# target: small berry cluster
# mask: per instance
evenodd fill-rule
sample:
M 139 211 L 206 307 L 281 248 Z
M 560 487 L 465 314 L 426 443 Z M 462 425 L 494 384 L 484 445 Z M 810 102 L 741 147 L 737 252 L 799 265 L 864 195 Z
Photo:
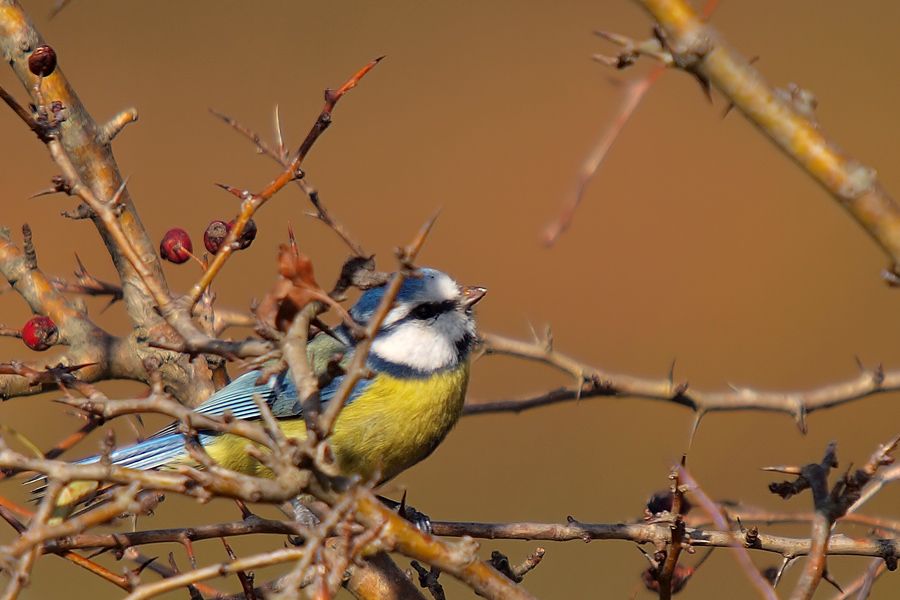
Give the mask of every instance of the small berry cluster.
M 172 228 L 165 233 L 160 243 L 160 256 L 167 261 L 177 264 L 182 264 L 193 256 L 193 246 L 189 235 L 183 228 Z M 234 221 L 213 220 L 208 225 L 203 236 L 204 245 L 207 251 L 214 255 L 218 252 L 234 225 Z M 257 226 L 251 218 L 246 224 L 241 234 L 235 242 L 237 251 L 248 248 L 254 240 L 257 234 Z

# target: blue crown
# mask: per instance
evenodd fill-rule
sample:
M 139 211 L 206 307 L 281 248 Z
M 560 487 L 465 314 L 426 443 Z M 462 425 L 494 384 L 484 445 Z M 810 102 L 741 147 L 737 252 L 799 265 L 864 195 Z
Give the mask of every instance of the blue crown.
M 387 284 L 378 287 L 372 288 L 364 292 L 350 310 L 350 314 L 356 322 L 365 325 L 374 314 L 383 299 Z M 429 280 L 432 280 L 443 274 L 439 271 L 431 268 L 422 268 L 418 270 L 419 275 L 408 277 L 404 282 L 396 298 L 396 303 L 401 304 L 413 301 L 421 295 Z

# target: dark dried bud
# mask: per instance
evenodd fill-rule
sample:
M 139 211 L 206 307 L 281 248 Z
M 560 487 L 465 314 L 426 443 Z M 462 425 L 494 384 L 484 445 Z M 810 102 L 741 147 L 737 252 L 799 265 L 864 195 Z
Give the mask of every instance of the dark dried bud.
M 755 546 L 759 541 L 759 530 L 757 526 L 753 526 L 748 529 L 744 533 L 746 545 L 751 546 Z
M 205 248 L 212 254 L 216 254 L 228 235 L 230 228 L 226 222 L 219 220 L 215 220 L 210 222 L 204 233 L 203 239 Z
M 236 241 L 238 245 L 238 249 L 246 249 L 252 244 L 257 234 L 257 227 L 253 219 L 249 219 L 246 224 L 240 236 Z M 234 227 L 234 221 L 231 221 L 227 224 L 229 231 Z
M 46 77 L 53 73 L 57 64 L 57 59 L 55 51 L 48 45 L 43 45 L 36 48 L 32 54 L 28 57 L 28 66 L 31 73 L 37 76 Z
M 664 512 L 671 512 L 672 508 L 672 492 L 669 490 L 662 490 L 653 494 L 648 500 L 646 506 L 648 512 L 652 515 Z M 681 510 L 681 515 L 685 515 L 693 508 L 687 498 L 682 497 Z
M 181 264 L 190 259 L 193 248 L 192 243 L 188 234 L 184 229 L 178 228 L 174 228 L 167 231 L 160 244 L 160 256 L 164 259 L 176 264 Z
M 885 550 L 883 557 L 885 564 L 887 570 L 892 572 L 897 570 L 898 566 L 898 556 L 895 552 L 892 546 L 888 545 Z
M 58 342 L 59 337 L 59 333 L 56 325 L 50 317 L 38 315 L 29 320 L 22 328 L 21 333 L 22 339 L 27 346 L 33 350 L 40 351 L 46 350 Z
M 66 180 L 62 175 L 56 175 L 52 177 L 51 181 L 56 191 L 61 192 L 70 193 L 71 189 Z
M 768 490 L 786 500 L 803 490 L 806 486 L 800 481 L 806 481 L 798 479 L 796 482 L 787 481 L 779 482 L 773 482 L 768 485 Z

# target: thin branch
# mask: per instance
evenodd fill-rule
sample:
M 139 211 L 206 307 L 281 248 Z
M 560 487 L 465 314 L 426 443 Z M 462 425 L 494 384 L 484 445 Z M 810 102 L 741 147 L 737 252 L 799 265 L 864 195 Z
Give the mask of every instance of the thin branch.
M 207 525 L 193 526 L 189 528 L 177 528 L 96 534 L 82 533 L 59 537 L 44 543 L 43 552 L 54 553 L 65 550 L 88 549 L 123 549 L 142 545 L 169 542 L 181 543 L 185 540 L 195 541 L 258 534 L 271 534 L 297 536 L 303 535 L 305 529 L 295 522 L 265 519 L 255 516 L 245 520 Z
M 811 532 L 812 547 L 801 576 L 791 596 L 792 600 L 810 600 L 822 579 L 827 577 L 826 558 L 828 554 L 832 527 L 858 499 L 863 488 L 883 466 L 894 462 L 892 454 L 900 441 L 900 434 L 884 444 L 880 445 L 861 469 L 846 473 L 836 481 L 830 489 L 828 480 L 831 470 L 837 467 L 836 443 L 829 444 L 821 461 L 800 467 L 786 466 L 768 467 L 763 470 L 789 473 L 797 476 L 794 480 L 770 483 L 770 491 L 786 499 L 809 489 L 812 495 L 815 512 Z M 887 563 L 896 565 L 896 557 L 890 554 L 881 554 Z
M 537 541 L 568 541 L 617 540 L 664 546 L 672 540 L 668 523 L 583 523 L 573 520 L 567 523 L 539 523 L 535 522 L 495 523 L 432 521 L 433 534 L 440 536 Z M 835 533 L 829 538 L 828 555 L 886 557 L 900 550 L 900 538 L 873 538 L 863 539 Z M 772 553 L 791 558 L 808 555 L 813 548 L 810 538 L 798 538 L 758 533 L 758 540 L 751 549 Z M 744 534 L 736 531 L 686 527 L 686 538 L 691 545 L 698 547 L 733 547 L 734 543 L 745 544 Z
M 72 344 L 77 341 L 89 341 L 94 337 L 107 335 L 88 318 L 83 309 L 72 304 L 56 288 L 51 280 L 46 277 L 26 250 L 22 250 L 12 241 L 8 230 L 0 228 L 0 275 L 8 281 L 19 295 L 27 302 L 33 313 L 50 317 L 60 330 L 62 344 Z
M 672 518 L 670 526 L 670 534 L 671 540 L 665 551 L 665 557 L 661 564 L 654 571 L 659 588 L 658 594 L 660 600 L 670 600 L 675 590 L 673 579 L 677 569 L 680 556 L 685 544 L 685 524 L 683 518 L 682 511 L 685 504 L 684 491 L 682 487 L 684 470 L 673 470 L 669 478 L 673 480 L 670 493 L 671 505 L 669 512 Z
M 738 520 L 743 523 L 755 523 L 769 525 L 800 524 L 811 524 L 815 517 L 815 512 L 781 512 L 764 510 L 756 507 L 719 501 L 716 506 L 723 511 L 726 518 L 731 521 Z M 863 527 L 869 530 L 879 530 L 900 536 L 900 520 L 890 519 L 858 514 L 849 513 L 840 519 L 840 524 L 849 524 Z M 690 517 L 686 519 L 691 526 L 702 528 L 713 523 L 710 518 L 696 517 Z
M 356 344 L 353 356 L 339 387 L 330 401 L 320 420 L 320 431 L 323 437 L 327 437 L 331 432 L 338 415 L 355 387 L 368 370 L 366 366 L 370 350 L 376 334 L 392 308 L 395 300 L 406 278 L 412 274 L 414 269 L 413 264 L 438 216 L 435 215 L 425 223 L 411 243 L 397 252 L 400 267 L 388 284 L 378 306 L 366 325 L 365 337 Z
M 551 247 L 571 225 L 577 209 L 581 203 L 588 185 L 620 134 L 640 104 L 645 95 L 664 72 L 665 68 L 661 66 L 656 66 L 647 76 L 629 83 L 616 118 L 596 143 L 580 170 L 575 189 L 570 198 L 568 198 L 556 219 L 545 227 L 542 237 L 542 243 Z
M 868 598 L 875 581 L 887 570 L 884 560 L 874 559 L 868 566 L 862 575 L 845 587 L 843 591 L 831 600 L 849 600 L 852 596 L 857 600 L 865 600 Z
M 547 225 L 542 236 L 543 244 L 552 246 L 570 226 L 577 210 L 583 199 L 586 189 L 622 131 L 633 115 L 643 99 L 655 83 L 666 70 L 666 65 L 656 65 L 646 76 L 628 83 L 620 108 L 614 120 L 597 141 L 580 169 L 575 190 L 564 205 L 555 221 Z M 707 20 L 718 6 L 718 0 L 707 0 L 702 11 L 702 19 Z M 611 60 L 598 54 L 595 59 L 618 68 L 623 68 L 628 65 L 622 63 L 622 55 Z M 607 37 L 611 34 L 603 32 L 596 32 L 601 37 Z
M 306 548 L 286 548 L 216 564 L 174 575 L 161 581 L 143 585 L 133 591 L 125 600 L 144 600 L 197 582 L 253 569 L 295 561 L 302 558 L 306 553 Z
M 724 530 L 732 531 L 732 548 L 736 549 L 734 554 L 739 566 L 763 598 L 770 600 L 777 600 L 777 596 L 771 584 L 765 579 L 754 565 L 747 549 L 748 542 L 758 540 L 758 533 L 750 540 L 747 535 L 742 532 L 734 532 L 732 528 L 717 505 L 711 500 L 684 467 L 679 467 L 680 475 L 692 493 L 692 497 L 696 498 L 718 528 Z M 738 541 L 742 536 L 742 540 Z
M 45 530 L 53 509 L 63 488 L 61 482 L 51 482 L 46 495 L 28 527 L 21 532 L 17 541 L 26 540 L 24 547 L 17 552 L 5 545 L 0 551 L 0 555 L 5 558 L 10 557 L 17 560 L 15 568 L 10 574 L 10 580 L 2 595 L 2 600 L 15 600 L 22 588 L 27 583 L 30 572 L 39 550 L 37 545 L 40 540 L 39 536 Z
M 64 8 L 70 4 L 71 0 L 56 0 L 48 16 L 48 19 L 52 19 L 58 15 Z
M 514 356 L 547 364 L 575 377 L 580 387 L 558 389 L 529 398 L 467 404 L 463 414 L 477 414 L 503 412 L 517 412 L 581 398 L 613 396 L 624 396 L 663 401 L 687 407 L 696 413 L 698 419 L 710 412 L 725 412 L 755 410 L 783 413 L 792 416 L 801 432 L 806 432 L 806 416 L 814 411 L 826 409 L 878 394 L 900 390 L 900 371 L 883 371 L 880 366 L 870 370 L 864 370 L 853 379 L 808 390 L 792 392 L 769 392 L 743 388 L 728 392 L 710 392 L 690 388 L 687 382 L 678 383 L 670 379 L 646 379 L 624 374 L 615 374 L 587 365 L 556 351 L 547 341 L 528 342 L 486 333 L 482 335 L 485 354 L 497 354 Z
M 882 469 L 868 482 L 861 492 L 860 496 L 848 510 L 848 513 L 854 512 L 881 490 L 883 486 L 889 483 L 900 480 L 900 463 L 892 466 Z
M 338 90 L 326 90 L 324 106 L 310 131 L 291 161 L 277 177 L 258 193 L 247 193 L 240 212 L 226 238 L 201 278 L 191 289 L 188 296 L 191 305 L 195 304 L 220 271 L 234 250 L 235 242 L 240 236 L 248 222 L 259 208 L 264 204 L 276 193 L 289 183 L 299 178 L 302 172 L 300 168 L 309 151 L 316 141 L 332 122 L 332 112 L 343 95 L 356 86 L 359 82 L 383 57 L 370 62 L 352 76 Z
M 131 587 L 127 578 L 113 573 L 107 569 L 89 559 L 71 551 L 65 551 L 58 553 L 61 557 L 92 573 L 97 575 L 124 590 L 130 591 Z M 20 534 L 26 530 L 25 526 L 21 524 L 7 512 L 11 510 L 25 517 L 33 517 L 33 512 L 13 504 L 0 497 L 0 513 L 7 522 Z

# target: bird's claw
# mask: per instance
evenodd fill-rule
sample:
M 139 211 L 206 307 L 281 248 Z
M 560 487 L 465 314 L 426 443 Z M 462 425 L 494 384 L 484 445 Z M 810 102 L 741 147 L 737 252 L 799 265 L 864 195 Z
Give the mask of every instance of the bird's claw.
M 380 496 L 379 497 L 382 503 L 392 510 L 396 511 L 399 515 L 412 524 L 423 533 L 432 534 L 432 523 L 430 517 L 414 508 L 406 503 L 406 493 L 399 502 Z
M 401 516 L 411 523 L 422 532 L 428 534 L 432 534 L 432 523 L 430 517 L 412 507 L 407 505 L 400 512 Z

